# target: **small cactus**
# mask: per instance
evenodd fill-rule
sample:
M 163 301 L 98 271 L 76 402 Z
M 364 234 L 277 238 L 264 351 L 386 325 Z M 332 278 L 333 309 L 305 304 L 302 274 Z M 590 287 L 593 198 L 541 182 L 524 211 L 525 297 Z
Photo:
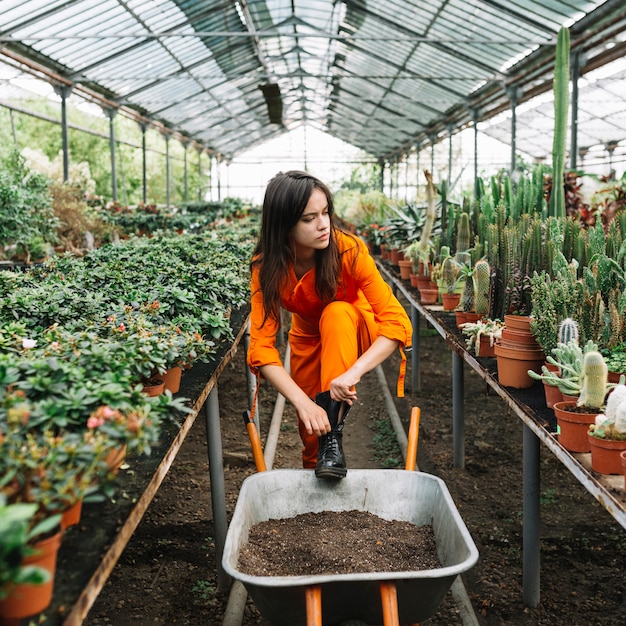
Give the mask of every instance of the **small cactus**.
M 468 251 L 470 247 L 470 242 L 471 236 L 469 214 L 465 212 L 460 214 L 457 230 L 456 253 L 459 255 Z M 464 257 L 457 257 L 457 262 L 464 262 Z
M 453 257 L 448 256 L 443 262 L 442 271 L 442 279 L 447 293 L 450 294 L 454 292 L 460 271 L 460 266 Z
M 600 352 L 596 351 L 590 351 L 585 354 L 583 362 L 583 374 L 581 392 L 577 405 L 592 408 L 599 408 L 603 405 L 607 391 L 608 373 L 608 369 L 604 358 Z
M 481 315 L 488 315 L 490 308 L 490 282 L 491 272 L 489 263 L 485 260 L 480 260 L 475 263 L 473 276 L 474 298 L 474 308 L 475 312 Z
M 571 342 L 578 344 L 579 338 L 578 327 L 578 323 L 571 318 L 566 318 L 559 323 L 558 336 L 558 342 L 560 343 L 567 344 Z
M 474 311 L 474 300 L 475 296 L 473 282 L 472 277 L 470 273 L 466 273 L 466 280 L 464 289 L 462 294 L 461 299 L 460 307 L 463 312 L 470 312 Z

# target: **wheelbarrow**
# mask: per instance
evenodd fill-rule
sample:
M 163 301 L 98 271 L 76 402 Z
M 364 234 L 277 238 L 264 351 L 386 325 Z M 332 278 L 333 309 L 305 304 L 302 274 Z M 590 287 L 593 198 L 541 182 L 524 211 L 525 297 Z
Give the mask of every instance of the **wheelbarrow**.
M 243 483 L 226 537 L 222 563 L 226 573 L 242 583 L 263 617 L 276 626 L 330 626 L 352 621 L 389 626 L 418 623 L 433 615 L 443 600 L 456 576 L 470 569 L 478 560 L 478 551 L 453 502 L 445 483 L 435 475 L 414 471 L 419 423 L 419 407 L 412 410 L 405 470 L 370 470 L 350 469 L 345 479 L 326 482 L 315 477 L 313 469 L 283 469 L 263 471 L 247 478 Z M 271 519 L 284 519 L 311 512 L 363 510 L 385 519 L 432 526 L 441 567 L 427 570 L 363 573 L 284 576 L 252 576 L 237 570 L 239 553 L 246 543 L 251 526 Z M 255 426 L 248 428 L 258 469 L 265 469 Z

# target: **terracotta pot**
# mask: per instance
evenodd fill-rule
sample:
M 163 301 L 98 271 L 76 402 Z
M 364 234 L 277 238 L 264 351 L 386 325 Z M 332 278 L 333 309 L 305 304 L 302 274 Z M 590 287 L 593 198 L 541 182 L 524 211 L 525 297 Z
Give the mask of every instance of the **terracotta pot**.
M 622 467 L 622 471 L 624 475 L 624 491 L 626 491 L 626 450 L 620 452 L 620 459 Z
M 412 261 L 404 260 L 399 260 L 398 263 L 400 270 L 400 278 L 406 280 L 410 280 L 410 275 L 412 271 L 413 267 Z
M 547 408 L 553 408 L 555 403 L 563 401 L 563 394 L 557 386 L 548 384 L 546 381 L 543 381 L 546 404 Z
M 113 474 L 117 474 L 123 463 L 126 455 L 127 449 L 126 443 L 120 447 L 114 448 L 108 453 L 105 459 L 105 462 Z
M 20 619 L 41 613 L 51 604 L 57 560 L 57 554 L 61 544 L 62 532 L 60 531 L 54 535 L 42 540 L 35 545 L 37 553 L 24 559 L 22 564 L 40 567 L 48 571 L 50 575 L 49 581 L 40 585 L 24 584 L 14 586 L 11 590 L 9 596 L 0 601 L 0 623 L 5 619 Z
M 473 312 L 466 312 L 465 315 L 465 322 L 468 322 L 473 323 L 478 321 L 483 318 L 483 316 L 477 313 Z
M 495 352 L 497 359 L 498 380 L 502 386 L 517 388 L 529 388 L 534 384 L 534 380 L 527 374 L 528 370 L 532 370 L 538 373 L 541 373 L 541 367 L 545 359 L 544 351 L 538 350 L 525 350 L 508 348 L 497 343 L 495 346 Z
M 622 375 L 626 377 L 626 372 L 608 372 L 608 382 L 611 383 L 619 383 L 620 379 Z
M 432 289 L 419 289 L 420 296 L 420 300 L 422 304 L 433 304 L 437 303 L 439 291 L 438 289 Z
M 151 397 L 157 396 L 164 392 L 165 388 L 165 382 L 160 378 L 151 378 L 143 381 L 143 393 Z
M 492 346 L 490 337 L 485 335 L 481 335 L 479 339 L 479 353 L 476 355 L 482 358 L 495 357 L 495 342 Z
M 539 345 L 536 341 L 534 336 L 530 333 L 504 327 L 502 330 L 502 343 L 514 347 L 525 347 L 535 349 L 540 349 Z
M 568 409 L 576 407 L 576 402 L 568 401 L 561 401 L 554 404 L 553 409 L 557 419 L 558 431 L 558 439 L 561 445 L 567 450 L 573 452 L 590 452 L 590 445 L 588 439 L 588 433 L 589 425 L 595 422 L 595 418 L 598 412 L 592 413 L 586 413 L 574 412 Z
M 452 293 L 453 294 L 446 293 L 442 293 L 442 297 L 443 309 L 445 311 L 450 311 L 455 309 L 458 305 L 461 297 L 460 294 Z
M 430 285 L 431 282 L 429 277 L 427 276 L 423 276 L 418 274 L 416 278 L 417 286 L 418 289 L 427 289 L 431 288 Z
M 411 272 L 409 277 L 411 286 L 414 288 L 418 288 L 418 279 L 417 275 L 412 272 Z
M 459 327 L 464 323 L 467 321 L 466 318 L 467 313 L 460 311 L 455 311 L 455 316 L 456 326 Z
M 530 332 L 530 322 L 533 318 L 530 316 L 518 315 L 514 315 L 510 314 L 504 316 L 504 323 L 506 328 L 519 330 L 523 331 Z
M 562 397 L 563 395 L 563 401 L 570 402 L 577 402 L 579 398 L 579 395 L 575 395 L 565 394 L 563 392 Z
M 397 248 L 391 248 L 389 252 L 389 259 L 392 265 L 398 265 L 398 263 L 400 256 L 400 250 Z
M 80 499 L 70 506 L 64 511 L 62 512 L 60 524 L 63 531 L 69 528 L 69 527 L 77 525 L 79 523 L 82 511 L 82 499 Z
M 389 257 L 388 248 L 387 244 L 382 244 L 380 245 L 381 257 L 384 259 L 388 259 Z
M 621 474 L 623 470 L 620 456 L 621 452 L 626 450 L 626 441 L 622 441 L 606 439 L 601 439 L 588 434 L 588 438 L 591 450 L 591 465 L 593 470 L 599 473 L 606 474 Z
M 172 394 L 179 392 L 182 373 L 182 368 L 179 366 L 174 366 L 166 371 L 164 374 L 160 374 L 159 377 L 164 381 L 165 385 L 165 389 L 170 391 Z

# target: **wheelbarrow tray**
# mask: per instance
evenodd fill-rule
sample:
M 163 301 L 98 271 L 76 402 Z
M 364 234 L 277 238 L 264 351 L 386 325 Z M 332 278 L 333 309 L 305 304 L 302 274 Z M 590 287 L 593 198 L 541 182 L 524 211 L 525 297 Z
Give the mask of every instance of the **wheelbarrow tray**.
M 441 479 L 427 473 L 401 470 L 349 470 L 346 478 L 338 481 L 324 481 L 316 478 L 313 470 L 287 469 L 262 472 L 249 477 L 243 483 L 226 537 L 222 563 L 225 572 L 243 584 L 262 615 L 276 626 L 306 624 L 305 588 L 312 585 L 321 585 L 323 624 L 330 625 L 357 619 L 368 624 L 383 624 L 379 586 L 380 581 L 391 580 L 396 582 L 400 623 L 421 622 L 434 614 L 457 575 L 469 570 L 478 560 L 478 551 L 454 504 L 446 485 Z M 247 541 L 251 527 L 265 520 L 290 518 L 305 513 L 328 511 L 339 512 L 352 510 L 365 511 L 387 520 L 395 520 L 433 527 L 441 567 L 427 570 L 317 575 L 314 570 L 307 576 L 253 576 L 237 570 L 239 553 Z

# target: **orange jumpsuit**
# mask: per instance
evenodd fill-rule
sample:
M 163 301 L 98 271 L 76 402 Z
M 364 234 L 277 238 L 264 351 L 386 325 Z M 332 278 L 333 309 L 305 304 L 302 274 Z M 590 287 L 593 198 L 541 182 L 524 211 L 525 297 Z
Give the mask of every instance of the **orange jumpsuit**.
M 341 258 L 341 277 L 334 301 L 325 306 L 315 292 L 315 267 L 298 280 L 292 266 L 289 271 L 289 278 L 281 294 L 282 307 L 292 313 L 289 335 L 291 376 L 301 389 L 314 400 L 316 393 L 329 389 L 332 380 L 345 372 L 379 335 L 399 341 L 401 346 L 410 346 L 412 339 L 411 323 L 404 309 L 380 274 L 364 243 L 360 239 L 335 231 Z M 261 328 L 265 313 L 259 281 L 259 270 L 254 268 L 251 279 L 251 317 L 250 344 L 247 357 L 250 368 L 255 373 L 265 364 L 283 365 L 275 344 L 279 323 L 269 318 Z M 318 436 L 307 434 L 299 420 L 299 429 L 303 444 L 303 467 L 316 467 Z M 403 369 L 398 392 L 402 396 Z

